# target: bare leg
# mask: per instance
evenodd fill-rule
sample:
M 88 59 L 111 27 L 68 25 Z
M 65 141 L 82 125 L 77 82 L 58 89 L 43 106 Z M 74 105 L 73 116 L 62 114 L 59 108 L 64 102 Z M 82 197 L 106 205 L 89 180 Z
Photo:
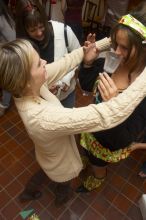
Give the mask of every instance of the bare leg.
M 137 150 L 140 149 L 145 149 L 146 151 L 146 143 L 135 143 L 131 144 L 131 148 L 130 146 L 131 151 Z
M 94 173 L 95 177 L 101 179 L 101 178 L 105 178 L 106 177 L 107 171 L 106 166 L 102 167 L 93 166 L 92 164 L 92 166 Z

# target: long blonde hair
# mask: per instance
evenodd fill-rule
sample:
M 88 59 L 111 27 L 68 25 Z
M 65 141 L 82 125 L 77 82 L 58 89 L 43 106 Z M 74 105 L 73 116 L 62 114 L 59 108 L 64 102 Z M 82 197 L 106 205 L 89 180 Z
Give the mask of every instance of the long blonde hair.
M 12 95 L 17 96 L 18 96 L 22 95 L 27 83 L 30 78 L 30 73 L 32 62 L 33 54 L 34 50 L 30 42 L 26 41 L 28 40 L 17 39 L 17 40 L 8 43 L 2 44 L 0 46 L 0 87 L 12 93 Z

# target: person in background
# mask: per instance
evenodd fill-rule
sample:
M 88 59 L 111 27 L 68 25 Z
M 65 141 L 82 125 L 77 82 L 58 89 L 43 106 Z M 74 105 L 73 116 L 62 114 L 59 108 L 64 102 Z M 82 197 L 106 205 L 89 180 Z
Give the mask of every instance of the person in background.
M 58 21 L 60 22 L 64 22 L 64 1 L 66 0 L 47 0 L 46 3 L 45 7 L 47 16 L 49 20 Z
M 128 9 L 129 1 L 130 0 L 122 0 L 124 1 L 116 0 L 106 0 L 106 9 L 104 25 L 104 29 L 103 31 L 105 32 L 105 36 L 109 36 L 110 34 L 111 29 L 113 28 L 117 21 L 121 16 L 126 14 Z
M 41 58 L 46 60 L 48 64 L 56 60 L 75 49 L 80 47 L 79 42 L 75 35 L 69 26 L 65 27 L 63 23 L 52 21 L 48 22 L 45 14 L 44 9 L 39 3 L 39 2 L 34 0 L 28 1 L 20 0 L 17 5 L 16 14 L 16 31 L 17 37 L 27 39 L 34 43 L 38 49 Z M 56 84 L 51 86 L 50 90 L 56 95 L 65 107 L 73 107 L 75 103 L 75 88 L 76 84 L 75 77 L 75 70 L 72 70 L 63 78 L 59 80 Z M 68 42 L 68 45 L 66 45 L 65 34 L 65 29 Z
M 18 1 L 19 0 L 9 0 L 7 1 L 8 5 L 7 3 L 8 7 L 13 15 L 14 19 L 15 18 L 16 6 L 16 5 Z
M 107 101 L 121 93 L 130 86 L 133 81 L 138 77 L 146 66 L 146 2 L 142 2 L 137 9 L 133 11 L 129 14 L 122 17 L 121 18 L 118 23 L 113 29 L 111 33 L 111 38 L 113 50 L 113 53 L 117 55 L 121 61 L 121 62 L 117 69 L 111 74 L 111 78 L 107 78 L 107 74 L 103 73 L 105 80 L 101 79 L 99 73 L 103 71 L 104 59 L 100 58 L 90 66 L 82 65 L 79 75 L 80 86 L 86 91 L 94 91 L 95 99 L 95 103 L 99 103 L 103 101 Z M 146 104 L 146 99 L 144 99 L 129 118 L 124 122 L 116 127 L 105 131 L 89 133 L 83 133 L 81 136 L 81 144 L 85 149 L 85 151 L 93 169 L 93 174 L 91 174 L 84 180 L 82 185 L 76 190 L 79 192 L 87 192 L 96 189 L 101 186 L 105 179 L 106 175 L 106 168 L 109 163 L 119 162 L 120 160 L 128 157 L 132 151 L 139 149 L 146 149 L 146 143 L 141 142 L 141 135 L 146 126 L 146 116 L 145 112 Z M 143 134 L 145 137 L 146 133 Z
M 64 11 L 65 23 L 71 27 L 78 39 L 81 44 L 82 42 L 83 33 L 82 24 L 82 10 L 85 0 L 63 0 L 66 2 L 61 4 L 63 4 L 62 8 L 64 8 Z
M 10 12 L 9 11 L 7 5 L 3 2 L 5 1 L 1 0 L 0 7 L 0 43 L 14 40 L 16 38 L 15 25 L 12 17 Z M 2 100 L 0 102 L 0 116 L 3 116 L 6 110 L 9 108 L 11 99 L 11 94 L 5 90 L 2 90 Z
M 75 140 L 74 135 L 83 132 L 93 132 L 110 128 L 120 123 L 128 117 L 132 112 L 136 106 L 146 95 L 146 85 L 145 70 L 141 75 L 126 91 L 108 102 L 104 102 L 98 105 L 90 105 L 86 107 L 76 108 L 64 108 L 56 97 L 48 89 L 49 87 L 61 78 L 71 69 L 75 68 L 84 59 L 85 65 L 90 65 L 97 56 L 98 52 L 110 43 L 106 39 L 98 42 L 98 50 L 93 43 L 86 47 L 77 49 L 54 63 L 50 64 L 46 64 L 46 61 L 40 58 L 40 57 L 29 41 L 20 39 L 12 42 L 1 45 L 0 50 L 0 86 L 13 94 L 16 106 L 19 114 L 31 139 L 35 145 L 35 152 L 36 158 L 41 167 L 50 179 L 58 183 L 55 193 L 56 196 L 55 203 L 58 206 L 68 201 L 70 197 L 70 180 L 78 176 L 82 168 L 82 163 Z M 17 62 L 17 66 L 13 64 Z M 111 78 L 107 76 L 108 80 Z

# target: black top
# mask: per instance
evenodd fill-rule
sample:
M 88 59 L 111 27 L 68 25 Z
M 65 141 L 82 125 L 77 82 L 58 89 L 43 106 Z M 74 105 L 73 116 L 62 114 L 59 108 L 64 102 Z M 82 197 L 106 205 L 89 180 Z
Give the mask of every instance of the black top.
M 47 63 L 50 63 L 54 61 L 54 33 L 53 28 L 51 22 L 48 22 L 49 28 L 49 33 L 50 33 L 48 37 L 49 37 L 49 40 L 47 46 L 45 47 L 41 44 L 42 43 L 34 40 L 35 39 L 31 40 L 35 43 L 35 45 L 38 47 L 36 48 L 41 58 L 47 61 Z
M 96 138 L 104 147 L 108 148 L 112 151 L 126 147 L 133 142 L 142 141 L 138 139 L 140 138 L 139 137 L 145 128 L 146 126 L 146 97 L 138 106 L 125 122 L 111 129 L 106 130 L 104 131 L 92 133 Z M 100 72 L 103 72 L 103 68 L 104 60 L 102 57 L 102 59 L 98 59 L 95 63 L 93 67 L 89 68 L 85 68 L 81 65 L 78 76 L 81 87 L 83 90 L 91 92 L 93 89 L 94 84 L 97 77 Z

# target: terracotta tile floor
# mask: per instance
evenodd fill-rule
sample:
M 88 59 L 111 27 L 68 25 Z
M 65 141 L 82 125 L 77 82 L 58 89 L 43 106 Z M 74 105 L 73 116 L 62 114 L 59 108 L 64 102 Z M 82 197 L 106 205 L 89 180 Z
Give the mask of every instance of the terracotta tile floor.
M 78 194 L 74 193 L 73 199 L 59 209 L 55 208 L 54 203 L 54 196 L 52 190 L 53 187 L 51 182 L 46 182 L 42 188 L 43 196 L 39 200 L 26 203 L 20 203 L 18 199 L 18 194 L 22 191 L 25 184 L 32 174 L 39 169 L 39 167 L 34 158 L 34 147 L 26 132 L 13 104 L 4 117 L 0 118 L 0 170 L 1 174 L 0 185 L 0 220 L 21 220 L 20 211 L 31 208 L 35 209 L 35 212 L 39 215 L 41 220 L 51 220 L 55 219 L 66 220 L 76 220 L 80 219 L 85 220 L 131 220 L 143 220 L 138 205 L 138 201 L 142 193 L 146 192 L 146 181 L 140 179 L 137 175 L 140 166 L 143 161 L 146 160 L 146 152 L 142 151 L 138 151 L 132 154 L 132 156 L 125 160 L 117 164 L 110 165 L 108 169 L 108 173 L 106 182 L 99 192 L 92 192 L 88 194 Z M 90 102 L 90 96 L 83 96 L 79 89 L 77 89 L 77 106 L 81 106 Z M 73 189 L 79 184 L 79 180 L 74 180 L 72 183 Z

